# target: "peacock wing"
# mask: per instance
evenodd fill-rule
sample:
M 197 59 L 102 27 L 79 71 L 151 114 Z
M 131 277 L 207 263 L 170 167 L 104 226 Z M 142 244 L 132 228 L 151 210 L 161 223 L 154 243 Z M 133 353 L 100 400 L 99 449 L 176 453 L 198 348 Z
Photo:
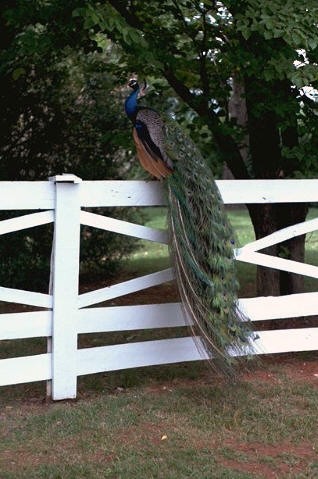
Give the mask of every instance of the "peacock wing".
M 167 167 L 171 170 L 173 169 L 173 163 L 166 153 L 165 146 L 165 137 L 164 122 L 160 115 L 156 111 L 149 108 L 139 108 L 136 120 L 136 127 L 139 137 L 143 143 L 146 150 L 153 156 L 156 161 L 159 159 L 165 163 Z
M 157 179 L 161 179 L 166 177 L 171 173 L 171 169 L 167 167 L 165 163 L 158 157 L 154 156 L 153 152 L 149 152 L 149 148 L 146 148 L 145 144 L 140 138 L 137 132 L 136 127 L 133 130 L 133 137 L 135 144 L 138 158 L 141 165 L 145 170 Z

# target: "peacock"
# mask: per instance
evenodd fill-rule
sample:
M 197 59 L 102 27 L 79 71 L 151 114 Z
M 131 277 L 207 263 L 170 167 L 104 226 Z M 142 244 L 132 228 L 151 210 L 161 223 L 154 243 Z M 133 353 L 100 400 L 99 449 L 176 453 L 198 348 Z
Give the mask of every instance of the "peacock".
M 233 256 L 234 234 L 225 212 L 223 203 L 211 171 L 197 147 L 177 123 L 171 120 L 164 121 L 161 115 L 153 109 L 139 105 L 139 98 L 145 95 L 147 85 L 139 86 L 137 79 L 131 79 L 128 84 L 132 91 L 125 101 L 125 111 L 133 126 L 133 136 L 138 158 L 143 168 L 155 178 L 164 182 L 167 192 L 168 210 L 169 246 L 171 259 L 174 269 L 183 311 L 195 337 L 199 336 L 198 347 L 202 347 L 216 370 L 234 378 L 236 370 L 234 357 L 240 357 L 250 348 L 251 336 L 250 323 L 238 309 L 237 302 L 238 284 Z

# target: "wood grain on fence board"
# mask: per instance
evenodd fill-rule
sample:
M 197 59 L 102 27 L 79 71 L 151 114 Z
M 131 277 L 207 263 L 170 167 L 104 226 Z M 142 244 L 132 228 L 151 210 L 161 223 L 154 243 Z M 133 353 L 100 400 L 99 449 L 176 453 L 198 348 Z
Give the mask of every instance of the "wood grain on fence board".
M 202 344 L 200 348 L 200 338 L 186 337 L 132 343 L 92 348 L 85 348 L 78 351 L 78 366 L 77 375 L 83 375 L 106 371 L 114 371 L 123 369 L 181 362 L 203 360 L 208 358 L 205 352 Z M 270 354 L 287 352 L 308 351 L 312 351 L 317 349 L 318 336 L 318 328 L 300 328 L 292 330 L 278 330 L 264 331 L 256 332 L 259 338 L 251 343 L 254 350 L 250 348 L 246 350 L 245 354 Z M 238 354 L 233 351 L 233 355 Z
M 38 355 L 4 359 L 0 360 L 0 386 L 38 381 L 50 380 L 52 376 L 51 367 L 51 354 L 40 354 Z
M 0 210 L 45 210 L 54 209 L 55 197 L 54 184 L 48 181 L 5 181 L 1 182 L 0 195 Z
M 79 183 L 56 182 L 55 228 L 54 233 L 53 256 L 53 314 L 52 337 L 52 393 L 53 399 L 60 399 L 76 397 L 77 382 L 76 369 L 77 333 L 76 321 L 78 310 L 79 262 L 80 240 L 80 218 Z
M 34 227 L 51 223 L 54 221 L 54 212 L 50 210 L 48 211 L 40 212 L 21 216 L 0 221 L 0 235 L 1 235 L 21 230 Z
M 257 252 L 253 252 L 241 250 L 242 251 L 237 252 L 236 259 L 243 262 L 259 265 L 276 269 L 287 272 L 294 273 L 314 278 L 318 278 L 318 266 L 302 263 L 295 261 L 269 255 Z
M 0 315 L 0 340 L 19 339 L 25 338 L 46 337 L 52 335 L 52 311 L 34 311 L 32 312 L 10 313 Z
M 166 231 L 156 229 L 108 217 L 84 211 L 81 211 L 81 224 L 121 234 L 155 242 L 166 244 L 168 244 L 168 235 Z
M 133 279 L 96 290 L 90 292 L 84 293 L 79 296 L 79 308 L 81 308 L 113 299 L 122 296 L 165 283 L 174 279 L 174 273 L 171 267 L 164 270 Z
M 225 204 L 267 203 L 312 202 L 318 202 L 318 180 L 313 179 L 311 180 L 217 180 L 216 182 L 223 200 Z M 81 185 L 81 204 L 86 207 L 135 206 L 157 206 L 166 204 L 166 200 L 163 185 L 157 181 L 142 182 L 144 181 L 84 181 Z
M 0 301 L 9 302 L 20 304 L 33 306 L 47 308 L 52 308 L 52 296 L 46 294 L 28 291 L 22 290 L 3 287 L 0 287 Z

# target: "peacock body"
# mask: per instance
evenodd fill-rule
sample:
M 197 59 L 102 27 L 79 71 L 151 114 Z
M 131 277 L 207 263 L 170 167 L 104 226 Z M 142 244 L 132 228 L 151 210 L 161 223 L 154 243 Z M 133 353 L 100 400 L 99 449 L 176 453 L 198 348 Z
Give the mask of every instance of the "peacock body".
M 129 85 L 133 90 L 125 102 L 125 110 L 133 125 L 133 136 L 139 160 L 144 169 L 159 180 L 165 178 L 168 194 L 168 219 L 170 238 L 169 247 L 184 313 L 195 334 L 202 338 L 198 346 L 203 347 L 217 369 L 229 375 L 234 375 L 233 356 L 239 356 L 248 350 L 250 343 L 250 329 L 248 323 L 237 308 L 238 283 L 236 279 L 235 264 L 233 256 L 234 234 L 225 212 L 224 206 L 211 171 L 194 143 L 175 122 L 164 122 L 159 114 L 150 108 L 138 106 L 138 95 L 144 93 L 145 86 L 141 89 L 136 80 L 131 80 Z

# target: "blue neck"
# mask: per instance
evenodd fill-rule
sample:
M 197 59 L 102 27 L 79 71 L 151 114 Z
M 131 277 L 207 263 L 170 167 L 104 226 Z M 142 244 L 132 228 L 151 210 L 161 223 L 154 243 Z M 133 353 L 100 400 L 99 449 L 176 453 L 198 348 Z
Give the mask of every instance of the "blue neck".
M 132 120 L 135 118 L 138 108 L 137 101 L 137 99 L 139 91 L 139 87 L 138 89 L 132 92 L 128 97 L 125 102 L 125 111 L 128 117 Z

